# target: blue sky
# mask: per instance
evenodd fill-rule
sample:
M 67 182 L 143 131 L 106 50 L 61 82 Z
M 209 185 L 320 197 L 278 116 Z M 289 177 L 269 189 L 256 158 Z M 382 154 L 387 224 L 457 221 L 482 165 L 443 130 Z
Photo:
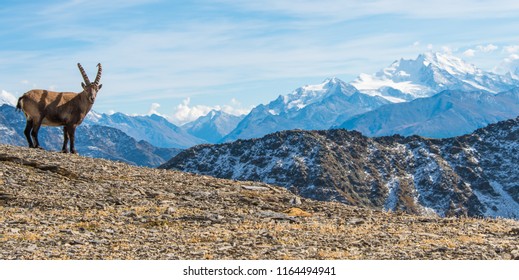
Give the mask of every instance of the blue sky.
M 61 91 L 79 91 L 81 79 L 76 63 L 80 61 L 91 77 L 95 77 L 95 65 L 100 61 L 103 65 L 102 87 L 93 109 L 100 112 L 118 111 L 130 114 L 162 113 L 180 124 L 214 108 L 234 113 L 245 112 L 255 105 L 268 102 L 305 84 L 317 84 L 329 77 L 335 76 L 345 81 L 352 81 L 359 73 L 373 73 L 400 58 L 413 58 L 428 50 L 450 52 L 486 70 L 504 69 L 519 62 L 519 1 L 471 1 L 467 0 L 415 1 L 402 0 L 396 1 L 293 1 L 273 0 L 257 1 L 205 0 L 191 1 L 130 0 L 100 1 L 19 1 L 3 0 L 0 9 L 0 90 L 18 96 L 33 88 L 43 88 Z

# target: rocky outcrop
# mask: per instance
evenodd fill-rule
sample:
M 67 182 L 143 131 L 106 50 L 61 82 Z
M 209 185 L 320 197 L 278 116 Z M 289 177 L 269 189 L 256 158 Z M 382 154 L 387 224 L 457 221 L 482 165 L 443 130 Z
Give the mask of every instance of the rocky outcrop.
M 230 144 L 196 146 L 181 153 L 160 167 L 231 179 L 259 181 L 283 186 L 304 197 L 327 201 L 337 201 L 350 205 L 420 214 L 436 214 L 442 216 L 481 216 L 519 218 L 519 168 L 519 118 L 491 125 L 468 135 L 445 139 L 429 139 L 416 136 L 407 137 L 395 136 L 376 138 L 368 138 L 357 132 L 342 130 L 314 131 L 287 131 L 271 134 L 262 138 L 235 142 Z
M 519 258 L 519 247 L 517 240 L 519 225 L 517 221 L 502 219 L 448 218 L 424 217 L 359 208 L 333 202 L 322 202 L 298 197 L 283 188 L 261 183 L 233 181 L 166 170 L 143 168 L 105 160 L 4 145 L 0 146 L 0 259 L 510 259 Z

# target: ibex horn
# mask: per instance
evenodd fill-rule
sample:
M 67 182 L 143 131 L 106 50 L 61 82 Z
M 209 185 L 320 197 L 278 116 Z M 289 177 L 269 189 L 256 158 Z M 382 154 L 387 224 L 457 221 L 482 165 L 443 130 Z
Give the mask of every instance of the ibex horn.
M 78 63 L 78 67 L 82 75 L 84 80 L 87 85 L 91 84 L 89 79 L 85 71 L 81 65 L 82 64 Z
M 95 84 L 97 84 L 98 86 L 101 77 L 102 71 L 102 67 L 100 63 L 97 64 L 98 70 L 94 83 Z

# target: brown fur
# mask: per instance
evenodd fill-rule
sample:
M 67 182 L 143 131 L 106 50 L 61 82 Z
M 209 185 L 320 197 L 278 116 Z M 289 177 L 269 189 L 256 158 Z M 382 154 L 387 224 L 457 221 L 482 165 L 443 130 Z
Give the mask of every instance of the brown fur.
M 78 66 L 83 76 L 85 83 L 82 83 L 83 91 L 79 93 L 67 92 L 57 92 L 38 89 L 27 92 L 18 99 L 17 109 L 24 111 L 27 121 L 24 133 L 31 148 L 40 148 L 38 140 L 38 131 L 41 126 L 64 126 L 64 140 L 62 152 L 68 152 L 67 147 L 67 143 L 70 138 L 70 153 L 77 153 L 74 147 L 75 139 L 75 130 L 82 122 L 85 117 L 92 107 L 96 97 L 97 93 L 102 87 L 99 83 L 101 72 L 101 65 L 98 64 L 99 69 L 94 83 L 90 83 L 79 62 Z

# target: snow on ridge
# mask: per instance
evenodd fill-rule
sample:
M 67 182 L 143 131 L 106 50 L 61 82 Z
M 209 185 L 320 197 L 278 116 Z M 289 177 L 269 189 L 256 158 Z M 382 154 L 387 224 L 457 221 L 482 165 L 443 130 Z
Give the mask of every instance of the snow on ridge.
M 335 86 L 340 85 L 345 83 L 339 79 L 335 77 L 324 80 L 322 83 L 314 85 L 306 85 L 295 90 L 290 94 L 283 96 L 283 101 L 286 106 L 286 108 L 290 110 L 295 108 L 295 109 L 299 110 L 311 104 L 318 102 Z
M 502 76 L 494 73 L 481 70 L 474 65 L 466 62 L 461 59 L 450 54 L 428 52 L 420 55 L 415 59 L 403 59 L 397 60 L 387 67 L 371 75 L 362 73 L 350 83 L 361 92 L 373 96 L 380 96 L 392 102 L 399 101 L 408 101 L 416 98 L 427 97 L 446 89 L 479 90 L 496 93 L 508 90 L 515 85 L 519 85 L 519 81 L 510 75 L 506 76 Z
M 483 195 L 479 190 L 474 190 L 474 193 L 477 197 L 486 207 L 485 216 L 497 217 L 518 218 L 519 216 L 519 204 L 504 190 L 502 185 L 495 181 L 491 181 L 490 185 L 492 188 L 499 196 L 494 198 L 493 196 Z
M 446 70 L 450 74 L 454 75 L 463 74 L 472 74 L 472 75 L 482 72 L 477 67 L 472 64 L 468 63 L 457 57 L 448 54 L 436 53 L 429 52 L 425 54 L 425 59 L 430 63 L 440 68 Z
M 10 106 L 15 106 L 17 102 L 17 98 L 12 94 L 4 90 L 3 89 L 0 93 L 0 105 L 5 104 L 12 105 Z
M 411 81 L 396 82 L 390 79 L 384 78 L 380 78 L 369 75 L 363 73 L 354 81 L 350 83 L 360 91 L 369 95 L 374 95 L 373 91 L 379 89 L 383 87 L 390 87 L 401 91 L 407 93 L 417 93 L 428 89 L 422 85 L 416 84 Z M 384 97 L 382 94 L 378 94 Z
M 490 89 L 487 87 L 485 87 L 476 83 L 476 82 L 469 80 L 466 79 L 462 80 L 462 81 L 478 89 L 486 91 L 493 93 L 495 93 L 497 92 Z

